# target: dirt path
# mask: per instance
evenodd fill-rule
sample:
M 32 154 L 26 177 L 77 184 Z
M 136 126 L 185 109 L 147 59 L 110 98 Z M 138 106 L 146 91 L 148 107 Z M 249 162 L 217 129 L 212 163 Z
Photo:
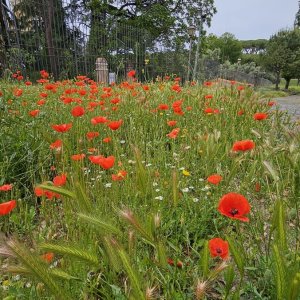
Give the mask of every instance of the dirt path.
M 282 110 L 285 110 L 289 112 L 293 117 L 293 119 L 298 120 L 300 120 L 300 97 L 299 95 L 295 95 L 295 96 L 282 97 L 273 99 L 279 104 L 279 105 Z

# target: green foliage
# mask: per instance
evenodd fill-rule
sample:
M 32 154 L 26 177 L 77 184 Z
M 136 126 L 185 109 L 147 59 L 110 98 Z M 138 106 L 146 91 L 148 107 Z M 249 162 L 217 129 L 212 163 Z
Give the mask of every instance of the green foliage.
M 4 257 L 1 276 L 2 284 L 1 297 L 13 296 L 28 299 L 120 299 L 206 299 L 279 299 L 283 296 L 290 300 L 296 300 L 299 295 L 299 155 L 300 137 L 295 125 L 285 113 L 268 105 L 270 99 L 246 85 L 215 81 L 204 86 L 181 86 L 182 92 L 173 91 L 174 81 L 162 80 L 157 83 L 148 83 L 148 90 L 143 84 L 135 83 L 112 86 L 108 96 L 103 90 L 104 85 L 98 85 L 96 91 L 87 84 L 80 88 L 71 81 L 67 83 L 57 83 L 56 91 L 47 91 L 44 85 L 25 86 L 22 82 L 11 83 L 3 82 L 1 86 L 2 131 L 1 174 L 0 185 L 12 183 L 14 188 L 8 192 L 1 191 L 1 202 L 17 199 L 17 207 L 9 214 L 1 216 L 1 228 L 4 234 L 17 236 L 11 241 L 1 243 L 0 252 Z M 228 192 L 242 193 L 250 202 L 249 224 L 223 216 L 217 209 L 221 197 Z M 222 236 L 229 244 L 229 260 L 211 256 L 208 240 Z M 75 119 L 70 112 L 79 102 L 66 104 L 62 101 L 69 91 L 77 91 L 69 96 L 79 100 L 78 89 L 87 91 L 87 95 L 80 95 L 81 104 L 85 109 L 85 114 Z M 115 156 L 115 165 L 110 169 L 105 169 L 89 160 L 90 155 Z M 90 119 L 100 115 L 105 116 L 111 120 L 123 120 L 122 126 L 113 132 L 106 124 L 92 124 Z M 240 153 L 232 150 L 233 142 L 249 138 L 257 144 L 253 150 Z M 38 107 L 41 113 L 34 118 L 28 113 L 37 107 L 36 102 L 46 91 L 48 96 L 44 105 Z M 72 128 L 64 133 L 54 131 L 51 125 L 72 122 Z M 175 119 L 180 130 L 176 138 L 171 139 L 168 134 L 173 129 L 167 123 Z M 64 186 L 55 186 L 52 178 L 63 173 L 68 177 Z M 183 115 L 173 113 L 172 103 L 182 100 Z M 207 177 L 217 173 L 224 177 L 218 185 L 208 182 Z M 258 121 L 252 116 L 258 112 L 268 113 L 268 119 Z M 62 147 L 50 150 L 48 146 L 58 139 L 62 139 Z M 44 251 L 51 251 L 53 260 L 46 262 L 41 258 L 45 256 Z M 34 187 L 41 187 L 46 194 L 37 198 Z M 221 113 L 208 114 L 204 112 L 208 105 Z M 87 138 L 87 132 L 99 132 L 99 136 L 91 140 Z M 85 154 L 80 161 L 71 160 L 74 154 Z M 24 89 L 21 96 L 14 96 L 15 87 Z M 122 170 L 127 171 L 126 176 L 112 179 Z M 91 108 L 91 104 L 101 99 L 105 103 Z M 158 109 L 163 102 L 170 108 L 166 111 Z M 35 150 L 31 156 L 23 157 L 28 149 Z M 112 104 L 111 99 L 120 98 L 119 105 Z M 108 135 L 112 139 L 109 144 L 102 141 Z M 49 193 L 61 194 L 49 199 Z M 244 65 L 251 70 L 255 67 Z
M 277 77 L 276 82 L 276 87 L 277 89 L 280 81 L 281 74 L 287 81 L 286 88 L 288 88 L 290 80 L 293 78 L 297 78 L 300 76 L 298 67 L 300 59 L 300 32 L 298 28 L 291 30 L 282 30 L 277 33 L 271 37 L 267 45 L 265 57 L 265 64 L 267 68 L 275 73 Z
M 236 63 L 237 61 L 241 56 L 242 45 L 241 45 L 240 41 L 237 40 L 233 34 L 229 33 L 224 33 L 222 36 L 218 37 L 214 35 L 211 34 L 206 38 L 205 43 L 207 48 L 210 49 L 220 49 L 220 61 L 223 63 L 228 60 L 232 63 Z

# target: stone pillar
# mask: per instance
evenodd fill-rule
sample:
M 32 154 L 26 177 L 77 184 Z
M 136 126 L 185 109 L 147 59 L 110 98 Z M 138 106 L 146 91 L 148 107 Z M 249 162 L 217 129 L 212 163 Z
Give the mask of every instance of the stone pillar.
M 108 83 L 108 64 L 105 58 L 101 57 L 96 59 L 96 81 L 99 83 L 104 83 L 106 86 Z

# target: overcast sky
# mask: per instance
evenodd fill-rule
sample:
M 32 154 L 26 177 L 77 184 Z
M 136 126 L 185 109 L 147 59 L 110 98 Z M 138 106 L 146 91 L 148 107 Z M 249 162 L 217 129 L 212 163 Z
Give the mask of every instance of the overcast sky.
M 207 29 L 208 33 L 212 33 L 218 36 L 222 35 L 225 32 L 229 32 L 235 35 L 239 40 L 246 40 L 264 38 L 268 39 L 273 34 L 277 32 L 281 29 L 293 26 L 295 18 L 299 5 L 297 0 L 215 0 L 215 5 L 218 11 L 213 17 L 211 27 Z

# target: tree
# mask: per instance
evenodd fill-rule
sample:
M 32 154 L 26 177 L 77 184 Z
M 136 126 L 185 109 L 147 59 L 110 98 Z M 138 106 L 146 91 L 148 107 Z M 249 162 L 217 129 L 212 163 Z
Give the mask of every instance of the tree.
M 297 13 L 296 14 L 294 23 L 294 27 L 300 27 L 300 1 L 299 3 L 299 8 Z
M 259 54 L 265 51 L 268 40 L 264 39 L 259 39 L 255 40 L 246 40 L 240 41 L 242 48 L 243 53 L 246 54 Z
M 220 59 L 222 63 L 223 63 L 228 60 L 232 63 L 235 63 L 241 55 L 242 48 L 241 43 L 237 40 L 233 34 L 227 32 L 222 35 L 223 36 L 218 37 L 212 34 L 209 35 L 206 40 L 206 47 L 209 49 L 220 49 Z
M 78 35 L 69 28 L 66 12 L 63 7 L 62 0 L 19 0 L 13 7 L 14 14 L 17 24 L 16 28 L 12 27 L 18 36 L 18 50 L 15 46 L 8 49 L 12 54 L 22 56 L 22 61 L 26 66 L 27 71 L 31 68 L 35 70 L 47 69 L 53 74 L 56 79 L 61 75 L 60 73 L 65 69 L 68 62 L 66 57 L 71 57 L 72 62 L 74 62 L 74 53 L 78 43 L 76 39 Z M 25 60 L 26 57 L 30 57 L 30 59 Z M 75 72 L 70 72 L 70 75 Z
M 271 71 L 275 73 L 276 77 L 276 88 L 278 90 L 281 76 L 282 74 L 286 80 L 286 89 L 288 89 L 290 80 L 293 78 L 298 78 L 299 76 L 297 67 L 300 59 L 299 53 L 300 47 L 300 29 L 296 29 L 292 30 L 282 30 L 277 33 L 271 37 L 267 45 L 265 57 L 265 64 L 267 68 Z

